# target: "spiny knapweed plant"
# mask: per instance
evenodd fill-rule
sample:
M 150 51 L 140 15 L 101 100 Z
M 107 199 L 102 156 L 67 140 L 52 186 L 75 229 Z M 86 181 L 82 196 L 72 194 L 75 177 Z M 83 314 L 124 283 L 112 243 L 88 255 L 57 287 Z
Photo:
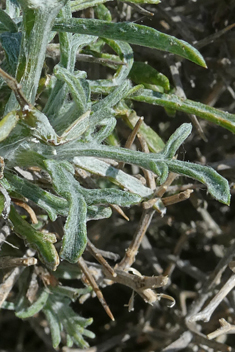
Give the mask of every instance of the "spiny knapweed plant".
M 61 344 L 61 331 L 68 346 L 75 344 L 82 347 L 88 346 L 83 336 L 93 338 L 93 333 L 86 329 L 92 320 L 79 317 L 70 306 L 71 301 L 83 294 L 90 291 L 90 287 L 79 289 L 57 284 L 60 278 L 81 278 L 81 271 L 76 264 L 80 261 L 87 244 L 87 221 L 110 217 L 112 210 L 111 206 L 129 207 L 154 198 L 157 191 L 142 184 L 140 180 L 115 166 L 113 162 L 134 164 L 155 174 L 158 186 L 163 185 L 171 172 L 192 178 L 206 185 L 209 193 L 220 202 L 229 204 L 230 198 L 228 182 L 210 167 L 179 160 L 175 157 L 177 150 L 191 132 L 191 124 L 182 124 L 165 144 L 155 132 L 143 123 L 138 132 L 146 142 L 151 152 L 145 153 L 116 146 L 113 132 L 118 118 L 122 117 L 133 128 L 137 119 L 131 101 L 140 101 L 194 114 L 235 132 L 235 116 L 187 99 L 181 99 L 172 93 L 168 78 L 145 63 L 134 61 L 131 43 L 176 54 L 206 68 L 205 61 L 197 50 L 187 43 L 148 27 L 132 23 L 113 23 L 111 15 L 103 0 L 93 0 L 86 2 L 75 0 L 6 0 L 6 8 L 0 10 L 0 40 L 4 53 L 0 74 L 1 97 L 0 148 L 1 165 L 0 198 L 2 226 L 10 226 L 12 247 L 4 239 L 1 243 L 1 268 L 14 267 L 5 278 L 0 287 L 0 304 L 2 308 L 14 310 L 17 317 L 23 319 L 31 317 L 40 312 L 46 316 L 50 328 L 54 348 Z M 78 54 L 108 67 L 114 71 L 112 78 L 93 80 L 87 79 L 87 72 L 75 70 L 76 58 Z M 43 69 L 47 50 L 59 50 L 60 61 L 53 69 L 53 73 L 46 75 Z M 105 180 L 106 188 L 94 178 L 90 187 L 78 177 L 81 168 L 91 174 Z M 95 19 L 73 17 L 73 13 L 89 7 L 94 7 Z M 62 216 L 63 234 L 49 232 L 49 225 Z M 160 198 L 151 203 L 155 209 L 163 212 L 164 205 Z M 18 295 L 8 296 L 15 282 L 18 286 Z M 153 302 L 141 290 L 145 301 Z M 158 0 L 142 1 L 157 5 Z M 29 215 L 21 212 L 23 207 Z

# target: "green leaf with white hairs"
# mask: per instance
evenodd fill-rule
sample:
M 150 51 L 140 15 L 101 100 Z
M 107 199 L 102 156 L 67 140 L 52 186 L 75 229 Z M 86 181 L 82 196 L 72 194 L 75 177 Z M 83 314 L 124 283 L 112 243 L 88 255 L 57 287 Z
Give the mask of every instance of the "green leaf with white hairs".
M 168 163 L 169 170 L 176 173 L 195 179 L 202 183 L 206 185 L 209 193 L 216 199 L 221 202 L 228 205 L 230 204 L 230 188 L 227 180 L 220 175 L 212 168 L 197 164 L 178 160 L 170 160 Z
M 1 9 L 0 10 L 0 21 L 5 29 L 5 31 L 13 33 L 17 33 L 18 32 L 18 28 L 16 24 L 12 19 L 6 12 Z
M 185 124 L 187 123 L 183 124 L 182 123 L 181 127 L 176 130 L 171 136 L 165 145 L 165 146 L 161 153 L 167 158 L 172 159 L 176 153 L 178 149 L 183 143 L 190 134 L 192 130 L 192 125 L 190 124 Z
M 133 66 L 130 72 L 129 76 L 135 83 L 139 84 L 158 85 L 164 88 L 164 90 L 169 91 L 170 89 L 170 83 L 167 77 L 161 73 L 160 73 L 155 69 L 149 65 L 143 62 L 134 62 Z
M 57 348 L 61 341 L 61 333 L 62 327 L 60 322 L 56 314 L 52 308 L 44 307 L 43 312 L 45 315 L 50 329 L 52 342 L 53 348 Z
M 19 120 L 19 116 L 17 112 L 17 111 L 14 110 L 10 112 L 0 121 L 0 142 L 1 142 L 6 139 L 17 124 Z
M 68 85 L 70 93 L 72 94 L 75 103 L 76 103 L 78 111 L 77 114 L 80 115 L 84 114 L 89 108 L 88 101 L 90 98 L 90 91 L 88 82 L 83 78 L 76 77 L 75 75 L 64 68 L 57 65 L 55 69 L 54 70 L 55 76 L 59 79 L 63 81 Z
M 26 308 L 24 308 L 20 310 L 16 310 L 16 316 L 19 318 L 24 319 L 32 317 L 36 314 L 40 312 L 46 304 L 50 294 L 49 289 L 44 288 L 37 299 L 33 304 Z
M 61 258 L 68 260 L 70 262 L 75 263 L 83 253 L 85 249 L 87 241 L 86 219 L 87 209 L 87 204 L 82 194 L 78 190 L 76 186 L 77 181 L 73 178 L 73 168 L 67 163 L 63 162 L 59 163 L 52 160 L 46 160 L 45 162 L 46 170 L 50 173 L 54 187 L 57 193 L 68 201 L 69 209 L 64 228 L 64 233 L 62 247 L 60 253 Z
M 212 122 L 227 129 L 235 134 L 235 114 L 232 114 L 201 103 L 197 102 L 187 99 L 183 99 L 173 94 L 165 94 L 145 89 L 138 95 L 131 97 L 132 100 L 143 102 L 154 105 L 158 105 L 175 110 L 180 111 L 191 114 L 194 114 L 199 117 Z
M 58 215 L 66 216 L 68 213 L 68 202 L 64 199 L 44 190 L 40 187 L 35 184 L 12 173 L 6 170 L 5 176 L 8 181 L 10 186 L 9 191 L 13 191 L 18 193 L 32 201 L 47 212 L 51 220 L 55 221 Z
M 53 347 L 57 348 L 61 340 L 60 334 L 62 330 L 67 334 L 69 338 L 81 348 L 85 348 L 89 347 L 88 343 L 84 340 L 83 336 L 94 338 L 95 336 L 92 332 L 86 329 L 93 321 L 92 319 L 85 319 L 79 316 L 74 312 L 70 306 L 70 299 L 54 293 L 50 295 L 46 305 L 44 306 L 43 311 L 48 319 L 49 324 L 51 331 L 53 342 Z
M 206 67 L 206 63 L 200 53 L 196 49 L 186 42 L 184 41 L 160 32 L 152 28 L 141 25 L 126 22 L 122 23 L 114 23 L 106 21 L 91 19 L 72 18 L 71 20 L 66 22 L 57 19 L 54 24 L 53 30 L 58 31 L 93 35 L 110 39 L 124 41 L 133 44 L 165 51 L 175 54 L 192 61 L 199 65 Z

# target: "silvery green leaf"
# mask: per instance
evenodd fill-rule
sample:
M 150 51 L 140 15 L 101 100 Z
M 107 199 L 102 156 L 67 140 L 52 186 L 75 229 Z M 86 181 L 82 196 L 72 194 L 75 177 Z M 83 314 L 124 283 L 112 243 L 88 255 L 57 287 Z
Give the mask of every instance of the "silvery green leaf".
M 122 188 L 128 190 L 133 193 L 140 195 L 142 197 L 149 197 L 154 192 L 149 188 L 144 186 L 138 179 L 133 176 L 129 175 L 121 170 L 116 168 L 105 162 L 96 158 L 90 157 L 74 157 L 74 165 L 81 168 L 86 170 L 93 174 L 98 175 L 102 177 L 106 177 L 113 183 L 118 185 Z
M 35 184 L 12 173 L 6 170 L 5 176 L 9 183 L 10 190 L 18 193 L 32 201 L 47 212 L 51 220 L 55 221 L 58 215 L 66 216 L 68 213 L 68 202 L 64 199 L 44 190 Z
M 45 288 L 45 289 L 42 290 L 41 293 L 35 302 L 30 306 L 21 310 L 17 310 L 16 312 L 16 316 L 19 318 L 24 319 L 29 318 L 40 312 L 45 305 L 47 301 L 50 294 L 49 290 Z
M 166 94 L 158 92 L 153 91 L 148 89 L 144 89 L 140 95 L 131 97 L 132 100 L 148 103 L 154 105 L 159 105 L 172 110 L 180 111 L 191 114 L 194 114 L 199 117 L 212 122 L 227 129 L 235 134 L 235 115 L 215 108 L 204 104 L 187 99 L 183 99 L 173 94 Z
M 77 77 L 64 68 L 57 65 L 56 69 L 54 71 L 57 78 L 63 81 L 68 85 L 70 93 L 72 94 L 74 101 L 75 102 L 77 106 L 78 112 L 77 111 L 78 116 L 84 114 L 89 108 L 88 101 L 90 98 L 90 91 L 88 83 L 85 79 L 81 78 L 81 79 Z
M 92 323 L 93 319 L 86 319 L 82 318 L 75 313 L 70 306 L 70 299 L 57 294 L 52 294 L 49 298 L 46 305 L 44 306 L 43 311 L 48 318 L 49 318 L 49 322 L 53 340 L 53 347 L 56 348 L 60 342 L 60 331 L 63 330 L 76 345 L 82 348 L 86 348 L 90 345 L 84 340 L 83 336 L 93 338 L 96 336 L 91 332 L 85 328 Z
M 22 34 L 21 32 L 11 33 L 5 32 L 0 35 L 0 41 L 5 52 L 6 59 L 8 64 L 11 70 L 7 72 L 14 77 L 16 71 L 18 60 L 20 49 L 21 40 Z
M 93 35 L 110 39 L 124 41 L 133 44 L 157 49 L 167 51 L 171 53 L 179 55 L 200 65 L 206 68 L 206 64 L 200 53 L 192 46 L 184 41 L 160 32 L 152 28 L 145 26 L 127 22 L 117 23 L 93 19 L 72 18 L 71 20 L 66 22 L 60 20 L 56 20 L 53 29 L 59 31 Z
M 0 21 L 5 29 L 6 32 L 16 33 L 18 32 L 18 28 L 17 26 L 10 16 L 4 10 L 0 9 Z
M 86 201 L 82 195 L 78 190 L 76 186 L 77 181 L 74 178 L 72 174 L 73 170 L 69 165 L 69 163 L 61 163 L 51 160 L 46 160 L 45 165 L 48 172 L 50 173 L 54 187 L 57 193 L 68 201 L 69 210 L 64 227 L 64 233 L 62 246 L 60 254 L 61 258 L 68 260 L 70 262 L 75 263 L 82 254 L 85 249 L 87 241 L 86 219 L 87 209 Z

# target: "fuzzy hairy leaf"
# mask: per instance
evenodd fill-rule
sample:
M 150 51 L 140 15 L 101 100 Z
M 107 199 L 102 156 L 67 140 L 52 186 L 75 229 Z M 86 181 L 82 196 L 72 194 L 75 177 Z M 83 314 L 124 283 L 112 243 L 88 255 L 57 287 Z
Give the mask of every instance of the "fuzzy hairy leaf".
M 14 110 L 13 110 L 5 116 L 4 117 L 0 122 L 0 142 L 1 142 L 8 137 L 11 132 L 15 127 L 16 126 L 19 119 L 18 113 Z
M 111 23 L 106 21 L 90 19 L 81 19 L 73 18 L 68 22 L 56 20 L 54 25 L 53 30 L 57 31 L 78 33 L 83 34 L 93 35 L 110 39 L 125 41 L 129 43 L 157 49 L 167 51 L 171 53 L 179 55 L 196 63 L 204 67 L 206 67 L 205 61 L 199 52 L 189 44 L 172 36 L 159 32 L 155 29 L 133 23 Z
M 44 289 L 41 293 L 38 298 L 33 304 L 26 308 L 21 309 L 16 311 L 16 316 L 19 318 L 24 319 L 29 318 L 40 312 L 45 305 L 49 297 L 50 293 L 48 289 Z
M 130 72 L 129 76 L 135 83 L 140 84 L 150 84 L 162 86 L 167 92 L 170 88 L 170 84 L 169 81 L 167 77 L 161 73 L 160 73 L 155 69 L 149 65 L 143 62 L 134 62 L 133 66 Z
M 18 32 L 18 28 L 14 21 L 11 18 L 6 12 L 1 9 L 0 10 L 0 21 L 8 32 L 14 33 Z
M 13 191 L 18 193 L 32 201 L 47 212 L 51 220 L 55 221 L 58 215 L 66 216 L 68 213 L 68 204 L 66 200 L 51 193 L 44 190 L 35 184 L 14 174 L 6 171 L 5 176 L 9 183 L 10 187 L 9 191 Z
M 73 176 L 71 172 L 71 168 L 68 163 L 60 163 L 50 160 L 45 161 L 45 165 L 52 178 L 52 179 L 56 192 L 63 197 L 68 201 L 69 209 L 68 214 L 64 228 L 64 234 L 62 246 L 60 254 L 61 258 L 62 258 L 74 263 L 79 259 L 85 249 L 87 241 L 86 218 L 87 209 L 87 205 L 84 198 L 78 190 L 76 186 L 76 181 Z M 70 167 L 70 170 L 67 169 Z
M 46 160 L 45 164 L 47 171 L 50 173 L 56 192 L 67 200 L 69 205 L 69 209 L 68 214 L 64 228 L 64 234 L 62 248 L 60 254 L 61 257 L 73 263 L 76 262 L 83 252 L 86 246 L 87 240 L 86 229 L 87 209 L 87 205 L 102 204 L 112 203 L 122 206 L 129 206 L 140 202 L 141 198 L 139 196 L 113 189 L 96 189 L 92 190 L 81 187 L 75 179 L 73 175 L 73 168 L 69 163 L 63 162 L 59 162 L 51 160 Z
M 198 102 L 192 101 L 188 99 L 183 99 L 173 94 L 164 94 L 150 90 L 145 89 L 140 95 L 132 96 L 131 99 L 138 101 L 144 102 L 155 105 L 159 105 L 168 108 L 192 114 L 194 114 L 199 117 L 205 119 L 225 128 L 234 133 L 235 133 L 235 115 L 230 113 L 219 110 L 213 107 L 208 106 Z
M 48 320 L 50 326 L 52 337 L 53 343 L 53 347 L 56 348 L 62 339 L 60 335 L 62 328 L 75 344 L 82 348 L 86 348 L 89 347 L 88 343 L 84 340 L 83 336 L 84 336 L 94 339 L 95 335 L 85 328 L 92 323 L 93 319 L 85 319 L 78 316 L 72 309 L 69 305 L 70 301 L 69 299 L 56 294 L 52 294 L 49 298 L 43 310 Z
M 174 165 L 170 158 L 179 146 L 185 139 L 191 128 L 191 124 L 182 124 L 171 137 L 169 144 L 166 148 L 166 156 L 164 152 L 147 154 L 140 152 L 114 147 L 91 143 L 83 143 L 76 141 L 72 141 L 54 148 L 47 146 L 39 146 L 36 144 L 32 145 L 28 144 L 27 149 L 19 147 L 14 155 L 15 160 L 17 160 L 20 165 L 27 165 L 27 162 L 42 165 L 42 156 L 36 152 L 37 147 L 39 152 L 43 154 L 47 158 L 72 161 L 77 156 L 89 156 L 103 158 L 113 159 L 117 161 L 121 161 L 125 163 L 134 164 L 147 169 L 155 173 L 159 178 L 160 185 L 167 179 L 169 171 L 174 171 Z M 206 184 L 211 195 L 220 201 L 226 204 L 229 204 L 230 196 L 230 189 L 227 181 L 215 171 L 210 173 L 211 168 L 204 167 L 204 173 L 194 172 L 193 169 L 195 164 L 190 163 L 190 164 L 185 163 L 185 173 L 183 166 L 180 170 L 180 174 L 194 178 L 197 180 Z M 193 168 L 190 176 L 188 168 Z M 220 187 L 216 186 L 216 181 L 219 182 Z M 206 177 L 207 170 L 209 176 Z M 182 161 L 182 167 L 184 164 Z M 29 149 L 34 149 L 34 151 Z

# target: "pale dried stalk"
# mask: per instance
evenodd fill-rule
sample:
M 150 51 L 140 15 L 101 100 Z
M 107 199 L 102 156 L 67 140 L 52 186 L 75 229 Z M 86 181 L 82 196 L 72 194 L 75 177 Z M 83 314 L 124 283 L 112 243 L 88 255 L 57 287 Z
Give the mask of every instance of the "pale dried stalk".
M 161 198 L 164 195 L 168 188 L 178 176 L 176 173 L 170 172 L 168 176 L 166 181 L 158 188 L 156 192 L 156 196 Z
M 14 203 L 27 211 L 30 217 L 33 224 L 38 224 L 37 216 L 36 215 L 34 211 L 29 205 L 24 202 L 20 200 L 12 199 Z
M 221 326 L 220 328 L 209 334 L 207 336 L 209 340 L 216 338 L 221 335 L 226 334 L 235 334 L 235 325 L 232 325 L 229 323 L 223 318 L 219 319 L 219 321 Z
M 97 260 L 112 276 L 112 277 L 116 277 L 117 275 L 114 270 L 108 263 L 97 249 L 91 242 L 88 238 L 87 247 L 89 251 Z
M 150 208 L 150 209 L 146 208 L 143 212 L 137 229 L 134 235 L 134 237 L 122 260 L 118 265 L 118 268 L 121 269 L 125 270 L 127 268 L 131 267 L 131 266 L 134 262 L 139 249 L 139 247 L 146 232 L 151 222 L 153 216 L 155 212 L 155 210 Z M 177 175 L 173 173 L 169 173 L 168 177 L 164 184 L 160 186 L 156 193 L 156 195 L 158 198 L 163 196 L 167 189 L 171 184 L 173 182 Z M 149 202 L 144 202 L 147 203 Z
M 126 142 L 125 144 L 125 148 L 130 149 L 135 139 L 141 125 L 144 119 L 143 117 L 139 117 L 139 118 L 134 128 L 128 137 Z M 117 168 L 122 170 L 124 167 L 125 163 L 123 162 L 119 162 Z
M 88 281 L 92 287 L 95 292 L 97 297 L 105 310 L 110 319 L 114 321 L 115 320 L 111 311 L 104 298 L 102 293 L 99 288 L 94 278 L 91 274 L 83 258 L 81 256 L 78 261 L 78 264 L 81 268 Z
M 134 263 L 136 255 L 137 255 L 139 247 L 146 232 L 151 222 L 153 216 L 155 212 L 156 211 L 152 209 L 148 209 L 143 211 L 138 227 L 134 235 L 134 237 L 122 260 L 118 265 L 118 268 L 123 270 L 129 268 Z
M 225 270 L 226 269 L 229 262 L 233 259 L 235 250 L 235 241 L 233 241 L 230 246 L 226 251 L 224 255 L 221 259 L 217 265 L 215 269 L 210 275 L 206 281 L 205 279 L 201 282 L 204 282 L 202 286 L 202 288 L 199 293 L 200 293 L 198 299 L 192 303 L 191 307 L 190 307 L 187 320 L 188 319 L 198 313 L 207 299 L 211 294 L 211 293 L 219 282 L 222 274 Z
M 118 205 L 110 204 L 110 206 L 122 216 L 125 220 L 129 221 L 129 218 L 128 217 L 124 212 Z
M 193 335 L 191 332 L 187 331 L 185 331 L 178 339 L 173 342 L 168 346 L 163 349 L 162 352 L 175 352 L 183 349 L 187 347 L 191 341 L 193 337 Z
M 112 275 L 104 267 L 103 270 L 106 277 L 114 282 L 124 285 L 129 287 L 136 292 L 143 298 L 146 303 L 152 304 L 158 301 L 162 298 L 166 298 L 173 301 L 172 297 L 159 294 L 155 293 L 152 289 L 165 286 L 168 280 L 168 277 L 160 275 L 161 276 L 155 276 L 151 277 L 139 275 L 134 275 L 127 272 L 119 269 L 115 269 L 116 277 L 112 277 Z
M 191 322 L 195 322 L 201 320 L 205 322 L 209 321 L 211 316 L 215 310 L 222 301 L 227 295 L 235 286 L 235 275 L 234 273 L 225 284 L 210 302 L 202 311 L 196 314 L 191 316 L 188 321 Z
M 37 259 L 33 257 L 23 257 L 21 258 L 17 257 L 3 256 L 5 257 L 0 257 L 0 269 L 11 268 L 19 266 L 23 266 L 27 267 L 29 266 L 36 265 L 37 263 Z
M 147 186 L 151 189 L 154 190 L 156 189 L 155 175 L 151 172 L 149 170 L 143 169 L 143 171 L 146 181 Z M 141 145 L 142 151 L 145 153 L 149 153 L 149 149 L 146 140 L 138 133 L 137 135 L 140 143 Z
M 193 191 L 192 189 L 186 189 L 188 190 L 179 193 L 172 196 L 167 197 L 163 198 L 162 199 L 163 204 L 166 206 L 167 206 L 181 202 L 186 200 L 190 198 L 190 196 Z
M 9 276 L 6 279 L 0 286 L 0 307 L 1 307 L 3 303 L 4 303 L 12 289 L 12 288 L 24 269 L 23 267 L 15 267 L 17 268 L 13 269 Z
M 182 250 L 184 245 L 188 238 L 188 234 L 187 233 L 183 233 L 180 237 L 176 244 L 175 248 L 174 249 L 173 253 L 176 257 L 180 257 L 179 256 Z M 170 276 L 171 275 L 173 271 L 176 266 L 176 263 L 171 262 L 167 267 L 164 272 L 164 275 Z

